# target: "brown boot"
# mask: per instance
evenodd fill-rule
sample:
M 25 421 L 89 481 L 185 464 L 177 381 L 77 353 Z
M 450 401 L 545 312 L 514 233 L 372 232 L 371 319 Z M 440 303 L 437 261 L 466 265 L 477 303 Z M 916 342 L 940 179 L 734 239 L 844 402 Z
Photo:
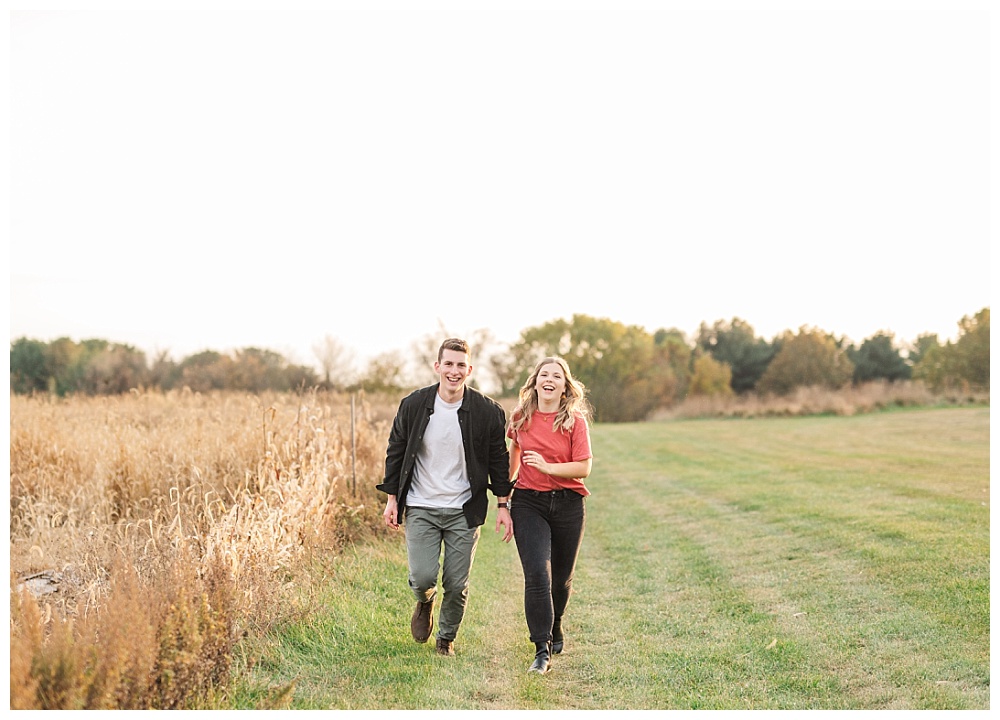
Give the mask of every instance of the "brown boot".
M 437 654 L 448 656 L 455 656 L 453 641 L 440 638 L 437 638 L 436 649 Z
M 429 638 L 433 629 L 433 599 L 426 602 L 418 602 L 411 618 L 411 633 L 415 641 L 419 643 L 425 643 Z

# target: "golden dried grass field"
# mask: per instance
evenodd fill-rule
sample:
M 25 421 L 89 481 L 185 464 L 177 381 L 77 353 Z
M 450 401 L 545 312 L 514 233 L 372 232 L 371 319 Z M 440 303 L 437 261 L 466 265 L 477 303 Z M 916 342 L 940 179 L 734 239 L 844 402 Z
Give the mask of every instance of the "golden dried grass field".
M 70 399 L 11 397 L 10 482 L 10 557 L 12 596 L 11 686 L 13 707 L 182 707 L 217 683 L 225 673 L 234 643 L 302 610 L 303 595 L 288 590 L 307 583 L 311 556 L 332 553 L 355 535 L 367 533 L 379 511 L 373 485 L 381 471 L 392 401 L 379 405 L 359 398 L 352 430 L 350 397 L 312 393 L 265 396 L 173 392 Z M 127 647 L 113 648 L 99 639 L 113 633 L 121 617 L 128 617 L 132 630 L 118 639 Z

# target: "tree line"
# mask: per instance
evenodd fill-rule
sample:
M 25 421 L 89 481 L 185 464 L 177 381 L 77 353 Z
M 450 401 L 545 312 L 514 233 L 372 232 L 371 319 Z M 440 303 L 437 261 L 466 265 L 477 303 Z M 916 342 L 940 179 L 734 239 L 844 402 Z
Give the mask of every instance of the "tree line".
M 746 394 L 785 395 L 804 385 L 835 389 L 874 381 L 897 382 L 916 378 L 935 391 L 954 388 L 989 389 L 989 307 L 960 320 L 957 340 L 941 343 L 936 334 L 924 334 L 904 348 L 889 331 L 877 333 L 857 346 L 822 330 L 807 327 L 785 332 L 769 340 L 758 336 L 750 324 L 738 318 L 702 325 L 691 342 L 679 329 L 648 330 L 603 318 L 579 315 L 526 329 L 514 344 L 486 351 L 488 332 L 473 344 L 480 363 L 485 362 L 502 397 L 514 396 L 538 360 L 547 355 L 562 355 L 570 361 L 574 374 L 587 386 L 599 420 L 609 422 L 640 420 L 656 409 L 672 406 L 690 396 Z M 330 337 L 315 349 L 321 370 L 290 362 L 278 352 L 252 347 L 224 353 L 207 350 L 174 362 L 164 351 L 150 361 L 143 352 L 130 346 L 101 340 L 73 341 L 64 337 L 48 343 L 21 337 L 11 343 L 10 368 L 12 393 L 91 394 L 122 394 L 136 388 L 167 390 L 185 388 L 198 392 L 233 390 L 253 392 L 318 388 L 351 391 L 402 392 L 422 381 L 407 374 L 405 356 L 399 352 L 382 353 L 357 375 L 350 371 L 348 354 Z M 415 349 L 425 364 L 433 362 L 437 339 L 429 337 Z

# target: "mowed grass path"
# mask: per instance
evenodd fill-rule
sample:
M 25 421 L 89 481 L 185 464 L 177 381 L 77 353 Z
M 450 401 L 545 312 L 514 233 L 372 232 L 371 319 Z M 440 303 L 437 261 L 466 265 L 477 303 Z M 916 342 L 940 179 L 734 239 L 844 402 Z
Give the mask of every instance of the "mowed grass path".
M 493 532 L 493 516 L 484 527 L 474 569 L 470 608 L 451 659 L 434 656 L 432 643 L 417 646 L 409 636 L 410 597 L 401 536 L 354 549 L 338 561 L 321 612 L 302 626 L 281 629 L 228 699 L 229 707 L 256 707 L 282 687 L 292 708 L 415 709 L 988 709 L 989 702 L 989 409 L 906 410 L 865 416 L 597 425 L 593 430 L 595 460 L 585 539 L 566 623 L 567 647 L 546 677 L 526 674 L 532 654 L 523 618 L 521 574 L 514 545 L 504 545 Z

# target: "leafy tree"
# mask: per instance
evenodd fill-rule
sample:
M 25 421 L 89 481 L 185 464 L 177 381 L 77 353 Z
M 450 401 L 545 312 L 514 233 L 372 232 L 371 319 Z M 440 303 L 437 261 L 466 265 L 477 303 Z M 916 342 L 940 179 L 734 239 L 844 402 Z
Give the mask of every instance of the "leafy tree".
M 211 350 L 205 350 L 188 356 L 181 361 L 180 366 L 182 370 L 190 368 L 204 367 L 208 367 L 217 363 L 225 357 L 221 353 Z
M 901 355 L 900 349 L 895 346 L 894 337 L 891 333 L 879 333 L 865 340 L 858 350 L 848 347 L 848 356 L 854 365 L 853 383 L 858 384 L 875 380 L 886 380 L 890 382 L 909 379 L 912 374 L 912 369 Z
M 302 390 L 310 388 L 314 388 L 318 386 L 319 380 L 314 369 L 307 366 L 295 364 L 288 364 L 283 370 L 282 376 L 283 376 L 282 386 L 290 390 Z
M 220 374 L 223 388 L 257 393 L 267 390 L 283 392 L 302 387 L 315 387 L 318 383 L 318 378 L 313 370 L 304 366 L 291 365 L 284 356 L 271 350 L 252 347 L 247 347 L 235 351 L 232 356 L 228 356 L 213 366 L 213 371 Z
M 149 376 L 145 354 L 127 345 L 114 344 L 105 347 L 101 350 L 90 355 L 82 369 L 78 384 L 77 390 L 90 395 L 110 395 L 126 393 L 131 389 L 143 386 L 147 383 Z
M 853 366 L 841 344 L 830 335 L 817 330 L 810 330 L 802 327 L 796 335 L 787 331 L 782 339 L 781 348 L 764 373 L 757 385 L 759 391 L 783 395 L 801 386 L 820 386 L 838 390 L 851 380 L 853 373 Z
M 195 392 L 207 392 L 213 390 L 221 390 L 225 388 L 229 371 L 228 366 L 232 363 L 231 359 L 216 351 L 205 350 L 183 359 L 180 364 L 180 386 L 186 387 Z
M 933 389 L 937 391 L 945 388 L 966 386 L 989 390 L 989 308 L 985 308 L 972 317 L 966 316 L 959 322 L 960 333 L 956 342 L 949 341 L 944 345 L 929 345 L 914 369 L 914 377 L 923 380 Z
M 155 387 L 164 390 L 169 390 L 179 386 L 181 378 L 181 369 L 179 365 L 170 358 L 167 351 L 159 351 L 152 361 L 149 373 L 149 382 L 151 387 Z
M 929 387 L 936 392 L 959 384 L 959 371 L 957 366 L 952 344 L 950 341 L 944 345 L 931 346 L 923 354 L 918 364 L 914 366 L 913 374 L 914 378 L 922 381 Z
M 694 361 L 694 369 L 689 395 L 715 396 L 719 395 L 726 396 L 734 394 L 731 385 L 731 370 L 727 364 L 717 361 L 709 354 L 703 354 Z
M 98 394 L 115 394 L 148 384 L 150 379 L 144 353 L 126 345 L 112 344 L 104 340 L 90 339 L 78 343 L 64 336 L 50 343 L 21 339 L 11 345 L 11 390 L 18 393 L 48 391 L 62 396 L 73 393 Z
M 696 345 L 711 354 L 714 359 L 730 366 L 732 375 L 731 386 L 736 393 L 745 393 L 753 390 L 775 356 L 780 346 L 756 337 L 753 328 L 745 321 L 734 317 L 731 322 L 717 321 L 710 327 L 703 323 L 700 327 Z
M 234 389 L 255 392 L 266 390 L 286 391 L 302 387 L 315 387 L 318 381 L 314 370 L 306 366 L 292 365 L 281 355 L 269 350 L 246 348 L 230 356 L 213 351 L 200 352 L 185 359 L 179 364 L 173 363 L 164 351 L 159 354 L 150 369 L 144 353 L 130 346 L 92 339 L 77 343 L 67 338 L 60 338 L 48 344 L 22 339 L 11 344 L 11 391 L 20 393 L 44 390 L 62 395 L 71 393 L 100 394 L 120 394 L 139 387 L 158 387 L 164 390 L 184 385 L 195 391 Z
M 371 360 L 361 376 L 359 382 L 360 389 L 371 393 L 384 392 L 396 393 L 401 392 L 405 389 L 406 360 L 400 351 L 390 351 L 379 354 Z
M 974 317 L 965 316 L 959 323 L 960 334 L 956 343 L 956 351 L 959 357 L 959 365 L 962 376 L 973 387 L 989 389 L 990 369 L 990 311 L 988 307 L 978 312 Z
M 284 391 L 290 389 L 285 370 L 287 363 L 284 357 L 274 351 L 252 347 L 235 350 L 233 361 L 229 366 L 230 375 L 226 382 L 226 388 L 254 392 L 260 392 L 264 390 L 273 390 Z
M 664 395 L 664 405 L 671 405 L 684 399 L 688 393 L 692 378 L 692 348 L 681 331 L 675 328 L 670 330 L 658 329 L 653 335 L 654 345 L 656 349 L 655 362 L 660 366 L 665 378 Z
M 45 392 L 48 388 L 49 373 L 47 365 L 47 345 L 43 342 L 22 337 L 11 344 L 10 361 L 11 391 L 18 394 L 29 394 L 35 392 Z
M 510 348 L 520 387 L 541 358 L 551 355 L 561 355 L 568 361 L 574 376 L 586 386 L 598 420 L 610 422 L 642 420 L 654 409 L 664 404 L 674 379 L 669 364 L 658 362 L 658 354 L 652 336 L 642 328 L 584 315 L 574 315 L 572 321 L 558 320 L 523 331 L 520 340 Z
M 88 392 L 88 366 L 110 347 L 110 342 L 100 339 L 87 339 L 77 343 L 66 337 L 53 341 L 48 347 L 48 365 L 51 378 L 49 382 L 51 390 L 62 396 L 78 392 Z
M 937 334 L 923 334 L 918 337 L 908 352 L 907 359 L 912 368 L 917 366 L 926 355 L 934 348 L 940 347 L 940 343 Z
M 85 349 L 69 338 L 63 337 L 57 339 L 49 344 L 47 350 L 47 368 L 49 376 L 49 390 L 63 396 L 76 390 L 85 362 Z

